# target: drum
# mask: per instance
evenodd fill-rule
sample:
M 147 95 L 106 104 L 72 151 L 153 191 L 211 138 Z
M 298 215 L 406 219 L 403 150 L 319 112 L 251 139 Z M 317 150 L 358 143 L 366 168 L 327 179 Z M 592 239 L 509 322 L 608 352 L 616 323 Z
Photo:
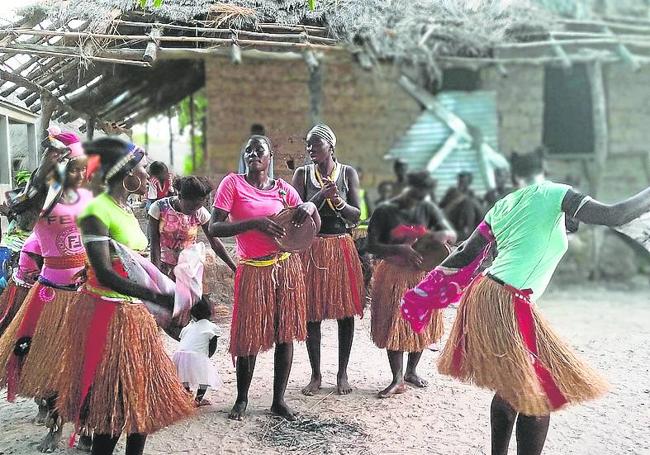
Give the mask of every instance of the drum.
M 412 246 L 413 249 L 422 255 L 423 259 L 420 269 L 427 272 L 432 270 L 446 259 L 451 252 L 450 247 L 445 243 L 439 241 L 434 238 L 433 234 L 428 233 L 418 239 Z
M 283 237 L 274 239 L 281 251 L 293 253 L 301 252 L 308 249 L 317 233 L 315 224 L 312 217 L 308 217 L 302 225 L 296 226 L 293 221 L 297 208 L 293 207 L 284 209 L 272 217 L 273 220 L 285 228 L 285 234 Z

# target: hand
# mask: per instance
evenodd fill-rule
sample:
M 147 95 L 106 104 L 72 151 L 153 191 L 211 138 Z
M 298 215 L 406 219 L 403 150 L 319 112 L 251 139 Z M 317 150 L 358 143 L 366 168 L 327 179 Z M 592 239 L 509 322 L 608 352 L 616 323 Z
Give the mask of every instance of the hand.
M 283 237 L 285 235 L 285 231 L 283 227 L 276 222 L 270 217 L 261 217 L 253 220 L 253 228 L 263 233 L 275 238 Z
M 323 186 L 321 190 L 321 194 L 324 199 L 334 199 L 339 197 L 338 189 L 336 185 L 333 181 L 329 180 L 323 180 Z
M 174 306 L 175 296 L 174 294 L 156 294 L 154 302 L 155 303 L 169 309 L 173 309 Z
M 300 226 L 307 220 L 307 218 L 311 217 L 316 209 L 316 207 L 312 202 L 308 202 L 299 205 L 296 210 L 292 221 L 295 225 Z
M 423 258 L 418 252 L 413 249 L 411 245 L 403 244 L 405 245 L 398 245 L 397 247 L 398 255 L 409 262 L 412 265 L 418 268 L 422 265 Z

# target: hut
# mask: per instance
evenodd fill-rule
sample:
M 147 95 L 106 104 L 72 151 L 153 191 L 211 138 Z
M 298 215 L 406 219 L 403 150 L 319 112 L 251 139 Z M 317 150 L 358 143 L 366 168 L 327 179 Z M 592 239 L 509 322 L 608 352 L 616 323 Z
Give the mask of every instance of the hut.
M 161 7 L 132 0 L 83 0 L 39 5 L 25 9 L 19 22 L 0 30 L 0 97 L 14 94 L 45 121 L 83 118 L 88 136 L 96 129 L 128 128 L 170 108 L 202 87 L 207 99 L 203 173 L 218 177 L 236 168 L 240 147 L 253 123 L 262 124 L 277 144 L 277 174 L 287 177 L 291 172 L 285 164 L 303 160 L 302 136 L 312 123 L 323 120 L 332 125 L 339 135 L 339 153 L 344 161 L 364 167 L 367 187 L 391 177 L 385 158 L 399 157 L 440 177 L 442 192 L 458 170 L 473 170 L 482 189 L 491 185 L 492 171 L 511 151 L 527 152 L 543 144 L 551 151 L 551 175 L 564 179 L 569 173 L 581 177 L 584 189 L 607 201 L 646 186 L 650 178 L 650 163 L 644 141 L 645 123 L 649 120 L 650 28 L 647 2 L 640 0 L 607 1 L 589 0 L 456 1 L 446 0 L 316 0 L 313 12 L 305 0 L 266 1 L 262 0 L 163 0 Z

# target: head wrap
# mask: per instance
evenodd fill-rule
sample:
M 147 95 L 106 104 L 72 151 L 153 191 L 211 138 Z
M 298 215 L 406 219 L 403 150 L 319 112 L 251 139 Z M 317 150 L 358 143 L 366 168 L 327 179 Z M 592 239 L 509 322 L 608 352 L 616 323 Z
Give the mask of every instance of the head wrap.
M 105 173 L 103 178 L 104 182 L 107 182 L 121 171 L 125 169 L 132 169 L 144 158 L 145 154 L 144 150 L 138 146 L 132 143 L 128 143 L 127 148 L 128 152 L 109 169 Z
M 336 137 L 332 129 L 328 126 L 324 124 L 317 124 L 308 132 L 307 136 L 314 135 L 324 140 L 330 144 L 333 149 L 336 145 Z
M 79 158 L 84 156 L 82 145 L 79 138 L 75 133 L 71 132 L 62 132 L 59 127 L 54 126 L 50 126 L 47 130 L 50 137 L 62 143 L 70 150 L 70 154 L 68 156 L 69 159 L 74 159 Z

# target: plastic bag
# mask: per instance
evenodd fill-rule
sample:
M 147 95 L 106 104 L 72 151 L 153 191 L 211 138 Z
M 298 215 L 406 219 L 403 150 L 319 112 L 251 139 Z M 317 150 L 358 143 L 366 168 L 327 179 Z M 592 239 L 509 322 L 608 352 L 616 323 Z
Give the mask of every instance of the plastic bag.
M 189 312 L 192 306 L 201 299 L 203 292 L 203 288 L 202 284 L 204 268 L 206 260 L 206 247 L 204 243 L 199 242 L 181 251 L 177 264 L 174 270 L 174 274 L 176 278 L 176 288 L 173 318 L 181 320 L 189 319 Z

